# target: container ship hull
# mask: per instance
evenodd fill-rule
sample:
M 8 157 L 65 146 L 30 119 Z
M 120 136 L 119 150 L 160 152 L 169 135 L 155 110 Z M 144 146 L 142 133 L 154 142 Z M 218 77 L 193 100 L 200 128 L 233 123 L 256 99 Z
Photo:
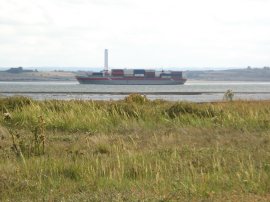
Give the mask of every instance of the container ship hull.
M 169 78 L 124 78 L 118 77 L 120 78 L 110 77 L 93 77 L 77 76 L 76 78 L 80 84 L 87 84 L 106 85 L 183 85 L 186 81 L 186 79 L 182 78 L 177 79 Z

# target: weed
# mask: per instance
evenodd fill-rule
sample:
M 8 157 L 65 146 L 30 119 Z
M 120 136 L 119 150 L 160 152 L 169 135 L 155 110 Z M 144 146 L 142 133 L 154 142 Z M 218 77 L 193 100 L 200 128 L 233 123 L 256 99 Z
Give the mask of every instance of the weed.
M 34 155 L 37 156 L 45 154 L 45 123 L 42 116 L 41 115 L 38 119 L 38 123 L 34 127 L 34 129 L 31 135 L 20 133 L 20 131 L 18 130 L 14 130 L 10 129 L 9 131 L 11 135 L 12 141 L 12 149 L 15 153 L 17 157 L 18 156 L 22 158 L 25 156 L 29 157 Z
M 234 95 L 233 91 L 229 89 L 230 90 L 227 90 L 224 94 L 224 98 L 223 96 L 224 100 L 231 101 L 233 100 L 234 96 Z

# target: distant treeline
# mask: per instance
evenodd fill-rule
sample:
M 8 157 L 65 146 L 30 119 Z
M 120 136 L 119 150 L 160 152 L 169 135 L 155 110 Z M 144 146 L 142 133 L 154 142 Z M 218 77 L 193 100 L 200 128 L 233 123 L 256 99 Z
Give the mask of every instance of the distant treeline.
M 19 67 L 15 68 L 11 68 L 7 70 L 6 71 L 6 72 L 13 73 L 17 73 L 32 72 L 37 72 L 37 69 L 33 70 L 26 70 L 22 68 L 24 67 Z

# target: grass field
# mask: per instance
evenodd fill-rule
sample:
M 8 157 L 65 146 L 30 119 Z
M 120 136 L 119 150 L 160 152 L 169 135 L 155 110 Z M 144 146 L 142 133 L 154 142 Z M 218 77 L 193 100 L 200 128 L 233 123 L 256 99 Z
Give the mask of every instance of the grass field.
M 183 102 L 169 102 L 160 100 L 150 101 L 145 97 L 138 95 L 130 95 L 125 100 L 117 101 L 36 101 L 21 97 L 4 98 L 0 99 L 0 108 L 2 115 L 0 122 L 0 201 L 270 201 L 270 101 L 237 101 L 199 104 Z

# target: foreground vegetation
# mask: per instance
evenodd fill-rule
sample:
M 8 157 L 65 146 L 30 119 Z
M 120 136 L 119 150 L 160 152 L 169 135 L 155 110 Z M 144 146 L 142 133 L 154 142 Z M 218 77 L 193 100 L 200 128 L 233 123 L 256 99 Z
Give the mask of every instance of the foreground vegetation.
M 270 101 L 236 101 L 220 103 L 210 103 L 198 104 L 182 102 L 178 103 L 159 100 L 151 101 L 142 96 L 132 95 L 121 101 L 34 101 L 27 98 L 19 97 L 0 99 L 0 107 L 3 117 L 0 121 L 0 201 L 136 201 L 140 200 L 151 201 L 203 201 L 270 201 Z

